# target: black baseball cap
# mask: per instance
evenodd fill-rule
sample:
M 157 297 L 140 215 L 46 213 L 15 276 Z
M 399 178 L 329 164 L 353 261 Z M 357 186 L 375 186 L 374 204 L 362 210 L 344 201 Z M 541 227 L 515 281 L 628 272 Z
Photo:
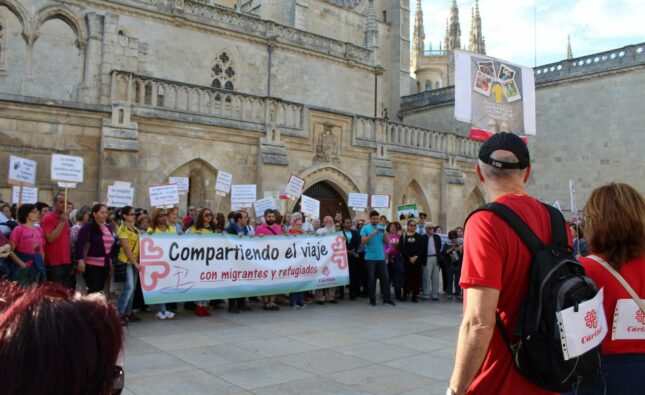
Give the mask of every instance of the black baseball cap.
M 478 157 L 482 162 L 501 169 L 526 169 L 530 164 L 530 156 L 528 148 L 524 141 L 521 140 L 520 137 L 511 133 L 501 132 L 493 135 L 481 146 Z M 518 163 L 512 163 L 502 162 L 491 158 L 491 154 L 498 150 L 503 150 L 511 152 L 516 156 L 519 161 Z

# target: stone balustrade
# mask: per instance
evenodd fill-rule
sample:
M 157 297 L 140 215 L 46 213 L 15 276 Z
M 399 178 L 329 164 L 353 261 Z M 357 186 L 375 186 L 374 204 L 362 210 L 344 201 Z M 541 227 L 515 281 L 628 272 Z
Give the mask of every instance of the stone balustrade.
M 384 142 L 390 146 L 414 149 L 424 151 L 440 153 L 465 157 L 470 158 L 476 158 L 481 143 L 453 134 L 436 131 L 384 120 L 380 119 L 356 116 L 354 119 L 354 136 L 359 139 L 380 143 Z
M 278 99 L 258 97 L 225 90 L 147 77 L 115 70 L 112 74 L 112 88 L 111 99 L 112 103 L 125 103 L 132 106 L 194 114 L 260 124 L 269 124 L 278 128 L 302 130 L 303 105 L 284 101 Z

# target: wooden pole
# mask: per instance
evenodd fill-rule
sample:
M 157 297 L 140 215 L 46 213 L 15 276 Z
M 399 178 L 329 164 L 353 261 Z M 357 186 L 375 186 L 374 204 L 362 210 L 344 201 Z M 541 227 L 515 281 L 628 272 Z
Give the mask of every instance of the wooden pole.
M 68 188 L 66 187 L 65 186 L 64 199 L 64 212 L 67 212 L 68 193 Z
M 18 202 L 18 206 L 17 206 L 19 209 L 22 204 L 23 184 L 25 183 L 21 182 L 19 184 L 19 191 Z

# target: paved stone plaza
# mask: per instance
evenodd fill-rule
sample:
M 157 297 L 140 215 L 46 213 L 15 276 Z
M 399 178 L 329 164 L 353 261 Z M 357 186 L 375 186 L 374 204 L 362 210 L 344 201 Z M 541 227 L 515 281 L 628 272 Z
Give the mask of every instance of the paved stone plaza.
M 187 311 L 180 312 L 173 321 L 155 321 L 150 314 L 142 314 L 143 321 L 127 326 L 124 359 L 126 375 L 126 394 L 171 394 L 175 395 L 228 394 L 444 394 L 452 371 L 462 305 L 455 302 L 398 303 L 396 307 L 369 306 L 366 298 L 355 301 L 343 300 L 337 305 L 320 306 L 313 304 L 306 310 L 292 311 L 287 305 L 277 312 L 265 312 L 257 302 L 250 303 L 255 311 L 235 315 L 227 313 L 225 304 L 214 310 L 211 317 L 200 318 Z

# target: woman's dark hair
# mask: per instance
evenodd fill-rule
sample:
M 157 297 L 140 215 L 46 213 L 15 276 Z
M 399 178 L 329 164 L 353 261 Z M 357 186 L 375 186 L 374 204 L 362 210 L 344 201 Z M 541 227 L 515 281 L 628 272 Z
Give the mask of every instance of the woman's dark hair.
M 417 222 L 413 219 L 409 219 L 411 220 L 408 220 L 407 224 L 408 226 L 412 224 L 413 223 L 417 224 L 415 223 Z
M 110 393 L 114 378 L 115 366 L 124 341 L 118 313 L 103 296 L 96 294 L 85 296 L 76 295 L 60 285 L 49 283 L 33 288 L 26 288 L 14 283 L 0 281 L 0 367 L 0 386 L 4 395 L 35 394 L 106 395 Z M 35 377 L 36 372 L 44 372 Z
M 457 239 L 458 237 L 457 231 L 456 230 L 452 230 L 448 232 L 448 238 L 451 239 Z
M 46 203 L 42 202 L 37 202 L 35 205 L 39 212 L 42 211 L 43 208 L 47 208 L 51 207 Z
M 17 217 L 18 223 L 23 224 L 27 222 L 27 218 L 30 212 L 34 210 L 37 206 L 33 204 L 23 204 L 18 210 Z
M 225 228 L 228 224 L 223 213 L 220 212 L 215 215 L 215 219 L 216 223 L 215 225 L 215 229 L 220 232 L 223 232 Z
M 201 230 L 207 226 L 209 226 L 213 231 L 215 227 L 213 211 L 208 208 L 202 208 L 198 213 L 197 217 L 196 217 L 194 225 L 197 230 Z M 211 217 L 210 222 L 206 223 L 204 221 L 204 215 L 207 211 L 211 213 Z
M 117 211 L 116 215 L 116 219 L 121 222 L 122 221 L 123 221 L 125 217 L 129 212 L 133 210 L 133 207 L 131 206 L 125 206 L 123 207 Z
M 80 207 L 77 212 L 75 218 L 75 220 L 79 222 L 82 221 L 85 215 L 85 214 L 90 213 L 91 209 L 89 206 L 85 205 L 81 207 Z
M 91 210 L 91 214 L 88 222 L 91 226 L 91 231 L 96 234 L 102 234 L 100 227 L 93 216 L 101 210 L 104 206 L 107 210 L 107 206 L 101 203 L 97 203 L 92 206 Z
M 395 221 L 387 224 L 387 228 L 386 228 L 389 233 L 390 231 L 390 227 L 394 225 L 396 230 L 399 231 L 401 230 L 401 226 L 399 222 Z

